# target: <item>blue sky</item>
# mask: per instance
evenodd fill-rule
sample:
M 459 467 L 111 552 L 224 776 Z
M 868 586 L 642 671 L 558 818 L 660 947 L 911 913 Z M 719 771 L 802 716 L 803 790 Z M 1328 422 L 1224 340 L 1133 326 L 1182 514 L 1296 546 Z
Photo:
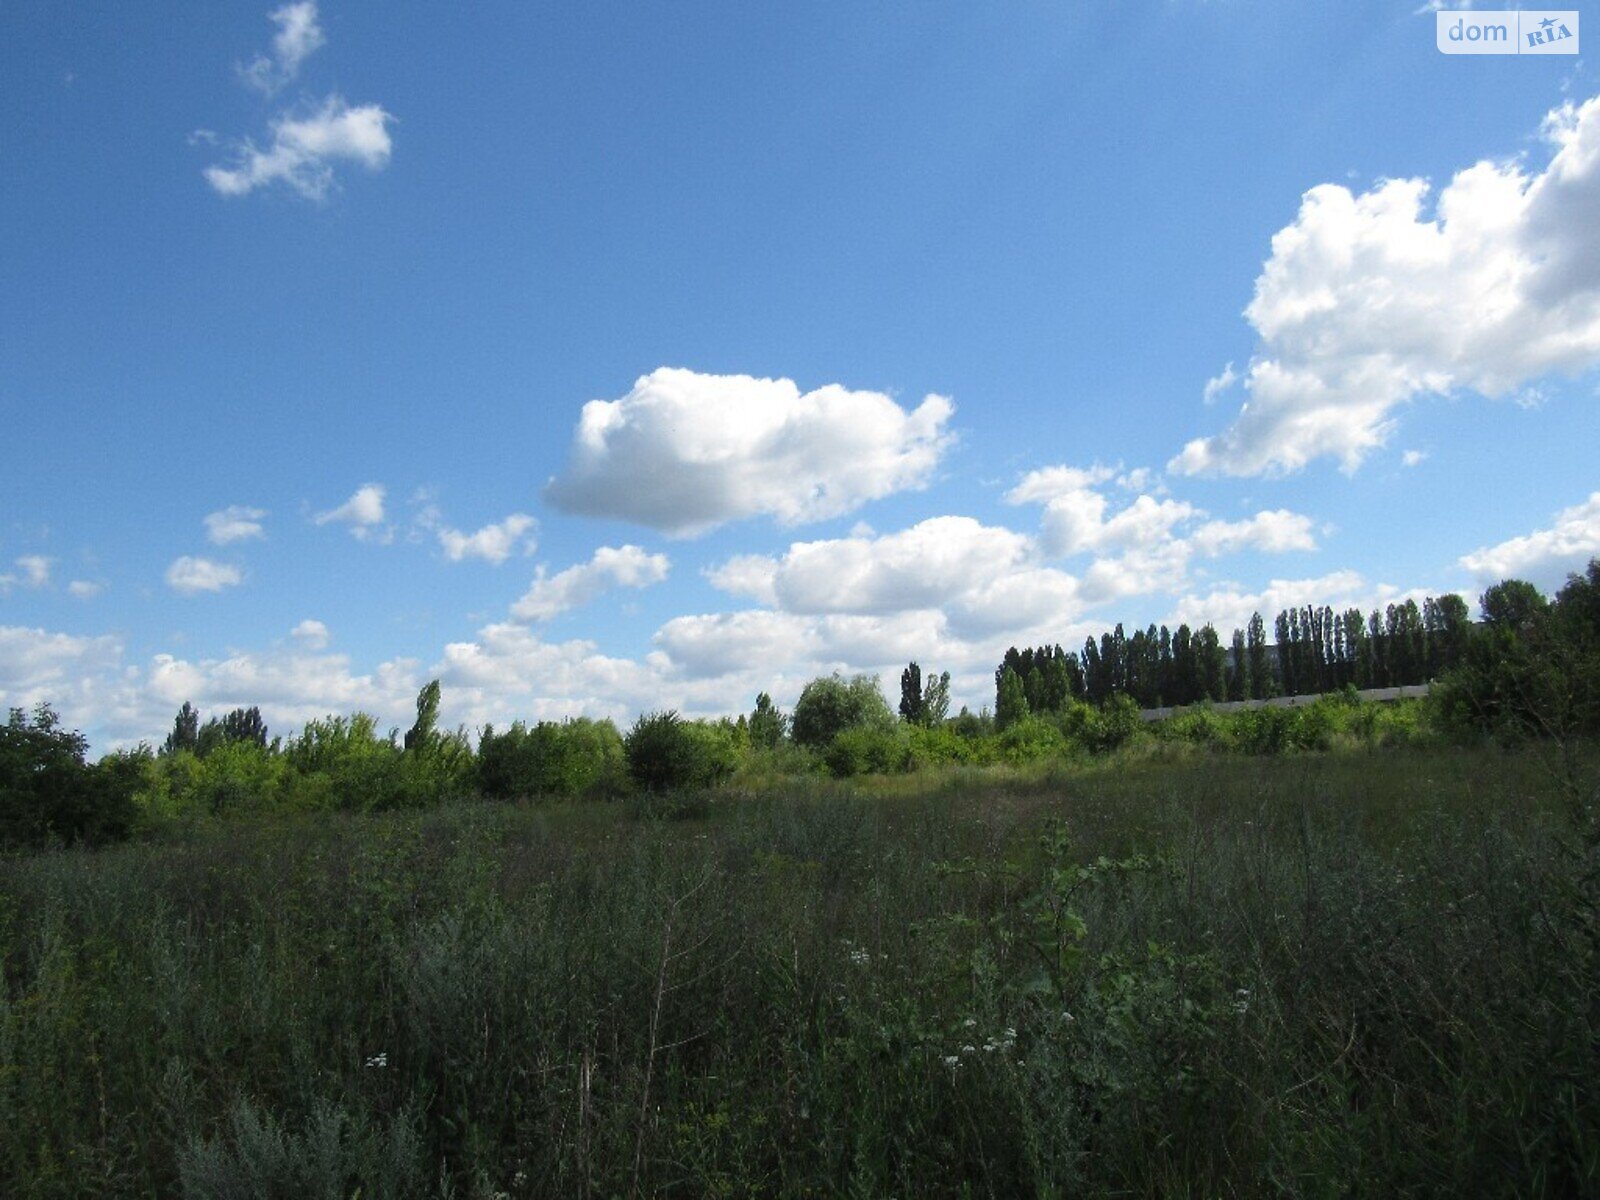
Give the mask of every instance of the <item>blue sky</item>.
M 1599 552 L 1600 83 L 1581 57 L 1444 57 L 1415 4 L 1163 3 L 524 5 L 317 4 L 68 6 L 20 0 L 0 23 L 0 705 L 49 700 L 102 747 L 161 735 L 185 698 L 209 712 L 258 703 L 280 733 L 317 714 L 361 708 L 401 725 L 422 682 L 443 678 L 446 722 L 746 710 L 760 688 L 789 705 L 806 679 L 828 670 L 952 669 L 958 700 L 981 705 L 1006 646 L 1081 640 L 1114 622 L 1236 622 L 1298 602 L 1370 605 L 1522 575 L 1550 588 Z

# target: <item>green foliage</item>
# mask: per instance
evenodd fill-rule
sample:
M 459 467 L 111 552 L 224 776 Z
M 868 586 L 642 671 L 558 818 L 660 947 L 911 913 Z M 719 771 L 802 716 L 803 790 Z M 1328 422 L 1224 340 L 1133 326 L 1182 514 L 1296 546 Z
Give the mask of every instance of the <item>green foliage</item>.
M 1552 606 L 1526 581 L 1508 580 L 1485 591 L 1482 602 L 1486 625 L 1469 636 L 1460 664 L 1439 681 L 1431 697 L 1444 727 L 1460 735 L 1491 735 L 1506 743 L 1535 738 L 1566 742 L 1574 737 L 1600 734 L 1600 624 L 1597 620 L 1600 560 L 1592 560 L 1582 575 L 1571 575 Z
M 486 726 L 479 741 L 477 761 L 477 786 L 484 796 L 497 799 L 570 796 L 614 792 L 626 771 L 623 739 L 612 722 L 577 718 L 560 723 L 541 722 L 530 728 L 518 721 L 502 734 Z
M 1529 631 L 1542 620 L 1549 610 L 1549 602 L 1531 582 L 1517 579 L 1508 579 L 1496 584 L 1485 591 L 1479 599 L 1483 622 L 1489 626 L 1514 633 Z
M 1070 747 L 1059 722 L 1040 716 L 1027 715 L 1004 726 L 994 739 L 994 753 L 1000 760 L 1014 764 L 1034 762 L 1065 754 Z
M 143 755 L 114 757 L 102 766 L 89 765 L 85 759 L 87 741 L 80 732 L 62 728 L 59 717 L 47 704 L 39 704 L 30 716 L 20 708 L 11 708 L 7 724 L 0 727 L 0 846 L 36 844 L 49 841 L 99 843 L 127 836 L 135 817 L 132 795 Z
M 449 805 L 422 813 L 322 814 L 296 822 L 211 822 L 173 841 L 0 858 L 0 1196 L 966 1196 L 1591 1195 L 1600 1167 L 1600 1079 L 1593 1070 L 1598 882 L 1542 752 L 1441 747 L 1299 760 L 1221 756 L 1092 760 L 1033 783 L 1025 772 L 840 784 L 812 779 L 670 822 L 634 822 L 613 805 Z M 1406 709 L 1327 703 L 1350 724 Z
M 789 722 L 787 717 L 773 702 L 769 694 L 761 691 L 757 697 L 755 707 L 750 715 L 747 728 L 750 744 L 754 747 L 770 750 L 778 746 L 787 735 Z
M 907 732 L 908 768 L 917 770 L 945 765 L 958 765 L 978 762 L 980 752 L 973 738 L 963 737 L 951 723 L 932 727 L 921 726 L 910 728 Z
M 419 693 L 416 703 L 417 716 L 415 722 L 404 738 L 404 749 L 409 752 L 426 753 L 431 750 L 437 737 L 436 728 L 441 696 L 441 686 L 437 679 L 426 684 Z
M 341 1108 L 325 1101 L 314 1108 L 301 1131 L 287 1129 L 269 1113 L 263 1112 L 243 1098 L 231 1110 L 226 1133 L 215 1138 L 194 1137 L 180 1152 L 177 1169 L 185 1197 L 248 1197 L 261 1200 L 343 1200 L 351 1196 L 387 1200 L 427 1196 L 429 1183 L 411 1113 L 404 1111 L 384 1122 L 353 1118 Z
M 625 737 L 625 752 L 629 773 L 635 785 L 647 792 L 660 793 L 685 789 L 710 787 L 730 777 L 738 764 L 738 749 L 732 730 L 723 724 L 685 721 L 673 710 L 642 715 Z
M 1130 743 L 1142 734 L 1144 725 L 1137 703 L 1128 695 L 1114 695 L 1098 708 L 1082 705 L 1073 706 L 1062 717 L 1062 726 L 1068 735 L 1092 753 L 1104 753 L 1116 750 Z
M 896 728 L 870 725 L 858 725 L 841 730 L 825 750 L 823 757 L 828 768 L 835 777 L 844 778 L 861 775 L 898 773 L 909 769 L 911 762 L 910 742 L 906 733 Z
M 1012 725 L 1028 717 L 1030 713 L 1030 706 L 1022 678 L 1009 665 L 1002 669 L 997 684 L 995 719 L 996 729 L 1002 732 Z
M 814 751 L 823 752 L 842 730 L 860 726 L 887 728 L 894 726 L 895 718 L 881 694 L 876 676 L 859 675 L 847 680 L 835 674 L 811 680 L 805 687 L 796 703 L 792 721 L 792 736 L 796 742 Z

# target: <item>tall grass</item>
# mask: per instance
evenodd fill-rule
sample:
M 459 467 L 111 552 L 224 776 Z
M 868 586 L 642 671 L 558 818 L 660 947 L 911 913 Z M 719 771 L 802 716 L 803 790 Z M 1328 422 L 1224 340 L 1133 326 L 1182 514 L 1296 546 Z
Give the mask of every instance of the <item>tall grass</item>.
M 9 1196 L 556 1196 L 1573 1195 L 1600 1191 L 1600 875 L 1573 796 L 1535 753 L 1415 750 L 1260 759 L 1162 754 L 1040 770 L 914 775 L 863 788 L 815 781 L 667 807 L 466 805 L 429 812 L 311 818 L 194 832 L 179 840 L 0 861 L 0 1193 Z

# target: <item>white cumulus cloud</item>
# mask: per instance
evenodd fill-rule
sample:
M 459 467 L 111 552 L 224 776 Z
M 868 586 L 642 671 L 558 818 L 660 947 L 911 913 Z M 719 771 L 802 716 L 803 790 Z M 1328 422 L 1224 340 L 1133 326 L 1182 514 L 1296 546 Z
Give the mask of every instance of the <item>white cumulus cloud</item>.
M 331 95 L 317 108 L 302 115 L 280 114 L 269 123 L 270 139 L 264 147 L 247 140 L 239 146 L 232 164 L 207 167 L 203 176 L 218 193 L 230 196 L 245 195 L 260 187 L 282 182 L 306 199 L 323 200 L 334 185 L 334 165 L 349 161 L 374 171 L 386 166 L 392 152 L 392 140 L 388 128 L 394 117 L 377 104 L 350 106 L 341 96 Z
M 566 471 L 546 485 L 546 498 L 566 511 L 628 520 L 675 535 L 690 536 L 738 518 L 767 514 L 788 525 L 840 516 L 875 498 L 925 485 L 951 439 L 944 429 L 954 409 L 949 399 L 932 394 L 909 412 L 885 394 L 828 385 L 803 394 L 792 380 L 710 375 L 663 367 L 640 379 L 622 399 L 589 401 L 583 408 Z
M 207 515 L 203 520 L 209 541 L 216 545 L 224 545 L 265 536 L 261 521 L 267 514 L 265 510 L 246 506 L 234 505 Z
M 237 567 L 194 556 L 182 556 L 172 562 L 165 573 L 165 581 L 173 590 L 183 595 L 192 595 L 204 592 L 216 593 L 242 583 L 242 573 Z
M 503 563 L 514 553 L 531 554 L 537 545 L 533 533 L 538 525 L 533 517 L 520 513 L 514 513 L 499 522 L 489 524 L 470 534 L 447 527 L 437 529 L 437 536 L 446 556 L 450 561 L 458 562 L 468 558 L 478 558 L 496 565 Z
M 1469 553 L 1460 559 L 1461 564 L 1483 582 L 1496 582 L 1504 578 L 1531 577 L 1536 581 L 1550 582 L 1561 578 L 1566 572 L 1583 570 L 1590 558 L 1600 556 L 1600 490 L 1581 503 L 1558 512 L 1551 526 Z
M 312 520 L 319 526 L 331 523 L 345 524 L 349 527 L 351 534 L 361 540 L 377 539 L 382 540 L 386 535 L 383 525 L 386 515 L 385 505 L 386 489 L 382 484 L 370 483 L 362 486 L 343 504 L 315 515 Z
M 1248 550 L 1270 553 L 1317 549 L 1310 518 L 1287 510 L 1264 510 L 1243 521 L 1206 520 L 1206 512 L 1185 501 L 1142 493 L 1117 508 L 1102 486 L 1118 476 L 1112 469 L 1098 465 L 1088 468 L 1053 466 L 1028 472 L 1004 497 L 1010 504 L 1043 504 L 1041 529 L 1044 551 L 1053 556 L 1090 555 L 1093 559 L 1082 575 L 1080 597 L 1087 604 L 1099 604 L 1129 596 L 1179 588 L 1184 585 L 1191 560 L 1197 555 L 1208 558 Z
M 329 629 L 322 621 L 308 618 L 298 623 L 291 631 L 291 637 L 297 642 L 310 650 L 319 651 L 327 647 L 330 639 Z
M 586 604 L 613 588 L 622 587 L 639 589 L 654 585 L 667 577 L 670 565 L 666 554 L 649 554 L 638 546 L 629 544 L 619 547 L 599 547 L 588 563 L 575 565 L 547 578 L 542 565 L 528 592 L 511 606 L 512 615 L 521 620 L 544 621 L 570 609 Z
M 98 596 L 105 586 L 99 582 L 82 580 L 72 580 L 68 586 L 68 592 L 73 598 L 87 600 Z
M 1168 467 L 1178 473 L 1246 476 L 1290 474 L 1318 457 L 1333 457 L 1349 472 L 1392 435 L 1401 406 L 1420 395 L 1468 389 L 1490 397 L 1515 397 L 1546 374 L 1579 374 L 1600 361 L 1600 96 L 1550 112 L 1542 129 L 1554 152 L 1542 170 L 1530 170 L 1520 161 L 1482 161 L 1455 174 L 1430 206 L 1427 180 L 1389 179 L 1358 195 L 1340 184 L 1322 184 L 1305 193 L 1296 221 L 1277 233 L 1245 314 L 1261 339 L 1242 381 L 1248 396 L 1232 425 L 1219 435 L 1192 440 Z

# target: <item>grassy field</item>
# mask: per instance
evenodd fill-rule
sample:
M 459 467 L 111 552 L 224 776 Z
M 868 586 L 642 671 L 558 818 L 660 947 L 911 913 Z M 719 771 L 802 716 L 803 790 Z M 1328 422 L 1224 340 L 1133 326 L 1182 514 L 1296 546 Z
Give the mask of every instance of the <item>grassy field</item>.
M 1558 770 L 1550 753 L 1415 749 L 1254 759 L 1186 753 L 1114 758 L 1040 776 L 991 771 L 711 794 L 676 804 L 463 805 L 426 813 L 222 826 L 173 841 L 0 859 L 0 1195 L 19 1197 L 174 1195 L 234 1197 L 549 1196 L 1579 1195 L 1600 1192 L 1600 896 L 1584 765 Z

